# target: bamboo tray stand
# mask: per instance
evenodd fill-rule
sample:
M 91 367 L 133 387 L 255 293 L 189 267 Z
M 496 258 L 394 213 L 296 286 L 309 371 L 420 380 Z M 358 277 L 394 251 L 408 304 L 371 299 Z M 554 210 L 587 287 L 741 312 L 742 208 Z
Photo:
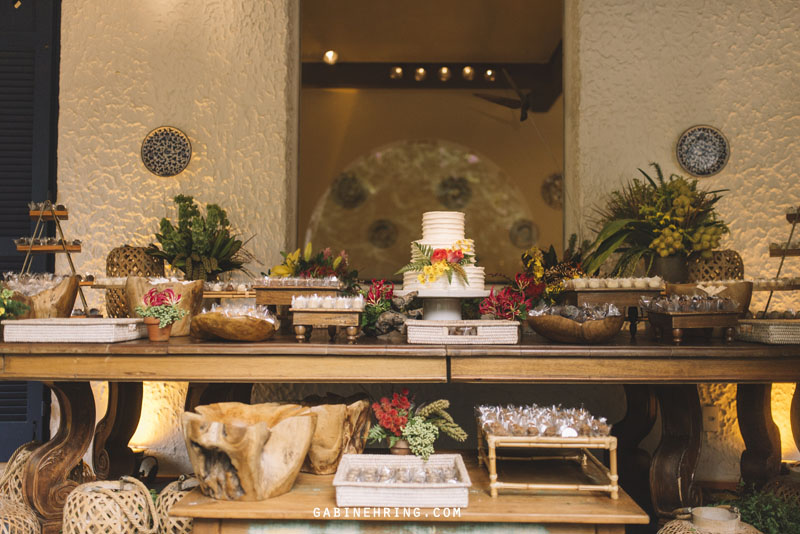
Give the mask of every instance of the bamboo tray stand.
M 581 437 L 571 438 L 532 436 L 501 436 L 485 433 L 478 423 L 478 462 L 488 468 L 490 483 L 490 496 L 496 499 L 498 491 L 502 489 L 532 491 L 540 490 L 559 491 L 597 491 L 610 493 L 611 499 L 619 499 L 619 489 L 617 465 L 617 438 L 613 436 L 601 437 Z M 576 460 L 585 468 L 589 461 L 608 477 L 608 484 L 509 483 L 498 480 L 497 467 L 497 460 Z M 549 456 L 505 457 L 497 456 L 497 448 L 536 449 L 580 449 L 580 454 L 573 456 L 555 455 Z M 587 449 L 604 449 L 609 451 L 609 464 L 608 468 Z

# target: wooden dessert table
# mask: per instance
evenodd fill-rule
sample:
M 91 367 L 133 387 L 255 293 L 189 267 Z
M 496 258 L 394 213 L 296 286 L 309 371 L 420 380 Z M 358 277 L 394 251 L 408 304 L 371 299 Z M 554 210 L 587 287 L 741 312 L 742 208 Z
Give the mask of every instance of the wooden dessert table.
M 624 419 L 613 426 L 619 440 L 620 483 L 645 509 L 664 518 L 675 508 L 697 504 L 699 495 L 693 484 L 702 436 L 702 416 L 696 384 L 708 382 L 738 383 L 738 419 L 746 448 L 741 459 L 742 476 L 747 483 L 762 483 L 778 473 L 781 458 L 780 435 L 771 415 L 770 400 L 771 382 L 800 382 L 800 345 L 766 345 L 737 342 L 685 340 L 681 346 L 652 341 L 646 335 L 632 339 L 626 331 L 605 346 L 577 346 L 551 343 L 537 336 L 524 337 L 520 344 L 485 346 L 429 346 L 361 339 L 355 344 L 328 342 L 326 332 L 312 338 L 310 343 L 298 344 L 291 336 L 260 343 L 224 343 L 175 338 L 164 344 L 144 340 L 115 344 L 0 343 L 0 380 L 39 380 L 53 387 L 62 415 L 58 433 L 34 452 L 25 472 L 26 499 L 39 514 L 46 532 L 58 532 L 65 498 L 77 483 L 68 477 L 96 434 L 94 456 L 99 477 L 122 473 L 133 457 L 126 445 L 137 425 L 141 403 L 141 381 L 186 381 L 202 383 L 301 382 L 373 382 L 610 383 L 625 384 L 628 411 Z M 95 409 L 89 380 L 110 380 L 109 408 L 106 417 L 94 429 Z M 659 407 L 662 421 L 662 441 L 652 458 L 638 446 L 654 425 Z M 796 428 L 800 428 L 797 413 L 793 413 Z M 800 406 L 799 391 L 794 404 Z

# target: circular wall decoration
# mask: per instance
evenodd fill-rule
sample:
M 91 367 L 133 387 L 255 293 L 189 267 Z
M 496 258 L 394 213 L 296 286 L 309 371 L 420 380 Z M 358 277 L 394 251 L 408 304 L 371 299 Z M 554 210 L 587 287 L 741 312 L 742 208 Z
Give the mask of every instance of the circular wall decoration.
M 163 177 L 175 176 L 184 170 L 188 165 L 191 158 L 192 148 L 188 137 L 179 129 L 168 126 L 164 126 L 155 129 L 149 133 L 142 142 L 141 157 L 146 168 L 155 175 Z
M 547 205 L 554 209 L 560 210 L 563 209 L 563 175 L 559 173 L 555 173 L 548 176 L 542 184 L 541 189 L 541 194 L 543 199 Z
M 688 129 L 680 136 L 676 148 L 676 154 L 679 163 L 684 170 L 694 176 L 701 177 L 711 176 L 721 171 L 727 163 L 730 153 L 728 142 L 722 132 L 712 126 L 704 125 L 698 125 Z
M 533 246 L 537 243 L 539 236 L 539 230 L 536 224 L 532 221 L 528 219 L 520 219 L 515 221 L 509 231 L 509 238 L 512 244 L 518 248 L 523 249 L 527 249 Z
M 472 196 L 472 190 L 466 178 L 450 176 L 441 180 L 436 187 L 436 197 L 443 206 L 450 210 L 458 210 L 464 208 L 469 202 Z
M 367 230 L 367 239 L 375 248 L 384 249 L 391 247 L 397 241 L 398 233 L 397 227 L 392 221 L 385 219 L 378 219 L 371 223 Z
M 335 180 L 331 187 L 331 192 L 333 196 L 333 201 L 344 209 L 354 209 L 363 203 L 367 197 L 367 190 L 359 178 L 352 173 L 346 172 L 342 172 Z

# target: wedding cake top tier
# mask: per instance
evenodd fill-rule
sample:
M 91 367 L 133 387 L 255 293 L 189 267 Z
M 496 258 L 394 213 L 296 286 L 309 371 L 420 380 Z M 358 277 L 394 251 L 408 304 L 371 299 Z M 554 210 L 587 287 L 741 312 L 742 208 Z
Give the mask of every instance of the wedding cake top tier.
M 451 243 L 465 239 L 465 214 L 461 212 L 434 211 L 424 213 L 422 223 L 422 241 L 425 243 Z

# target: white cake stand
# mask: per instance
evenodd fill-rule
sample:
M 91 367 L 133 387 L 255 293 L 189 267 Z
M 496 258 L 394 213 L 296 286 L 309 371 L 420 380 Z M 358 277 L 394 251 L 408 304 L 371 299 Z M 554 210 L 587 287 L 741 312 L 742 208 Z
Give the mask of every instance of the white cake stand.
M 461 290 L 423 289 L 417 291 L 419 298 L 423 299 L 423 320 L 437 320 L 458 321 L 462 319 L 461 310 L 461 300 L 469 298 L 480 298 L 487 297 L 491 291 L 485 290 Z M 399 296 L 404 296 L 412 291 L 396 290 L 394 293 Z

